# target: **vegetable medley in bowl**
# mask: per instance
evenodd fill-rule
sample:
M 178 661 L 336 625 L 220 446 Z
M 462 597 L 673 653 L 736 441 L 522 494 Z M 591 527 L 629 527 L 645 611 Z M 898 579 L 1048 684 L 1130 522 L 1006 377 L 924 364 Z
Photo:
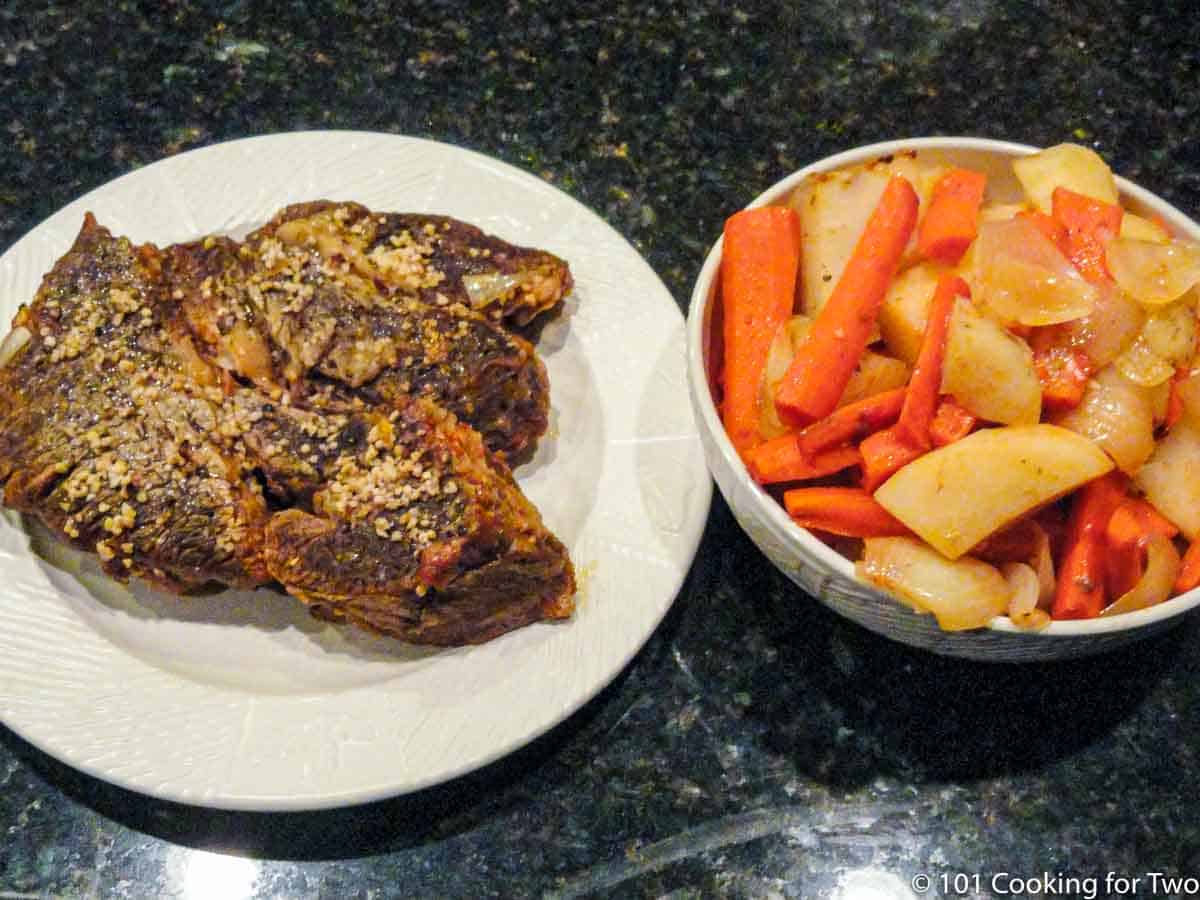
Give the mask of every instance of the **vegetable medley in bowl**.
M 689 328 L 693 397 L 706 434 L 709 465 L 742 526 L 783 570 L 836 608 L 853 599 L 851 616 L 879 631 L 944 652 L 988 656 L 964 643 L 978 629 L 1037 639 L 1147 631 L 1195 604 L 1200 583 L 1200 359 L 1197 355 L 1200 227 L 1172 207 L 1115 175 L 1094 150 L 1069 143 L 1042 150 L 978 139 L 926 139 L 865 148 L 827 160 L 786 179 L 728 220 L 696 286 Z M 1078 642 L 1056 648 L 1068 656 L 1102 647 Z M 1059 655 L 1025 648 L 998 657 Z M 863 613 L 863 600 L 893 609 Z

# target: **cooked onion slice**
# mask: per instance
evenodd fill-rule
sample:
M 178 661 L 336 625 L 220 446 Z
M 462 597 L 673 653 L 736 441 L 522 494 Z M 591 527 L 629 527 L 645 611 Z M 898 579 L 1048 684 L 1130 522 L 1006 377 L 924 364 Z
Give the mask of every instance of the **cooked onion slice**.
M 1147 319 L 1141 332 L 1151 350 L 1171 364 L 1177 366 L 1189 361 L 1194 356 L 1196 341 L 1196 314 L 1194 308 L 1185 301 L 1156 308 Z
M 478 309 L 506 296 L 521 283 L 517 277 L 504 273 L 476 273 L 462 276 L 462 283 L 473 308 Z
M 1161 534 L 1151 532 L 1145 537 L 1146 565 L 1141 578 L 1136 585 L 1102 611 L 1102 617 L 1143 609 L 1160 603 L 1170 595 L 1181 564 L 1180 555 L 1170 539 Z
M 1107 452 L 1122 470 L 1134 474 L 1154 452 L 1154 412 L 1145 390 L 1124 378 L 1115 366 L 1108 366 L 1088 382 L 1082 401 L 1079 405 L 1054 419 L 1054 423 L 1089 438 Z
M 1144 387 L 1153 387 L 1168 381 L 1174 373 L 1174 368 L 1170 363 L 1154 351 L 1144 334 L 1140 334 L 1130 345 L 1113 363 L 1123 376 L 1132 382 Z
M 1165 244 L 1119 237 L 1108 243 L 1106 250 L 1106 264 L 1118 285 L 1139 302 L 1150 305 L 1166 304 L 1176 300 L 1200 281 L 1200 243 L 1176 240 Z
M 1091 313 L 1071 324 L 1071 334 L 1073 342 L 1086 352 L 1088 357 L 1097 368 L 1104 367 L 1117 358 L 1126 347 L 1141 333 L 1146 317 L 1145 309 L 1120 289 L 1110 284 L 1096 285 L 1096 305 Z
M 1043 610 L 1038 607 L 1040 590 L 1039 576 L 1031 566 L 1024 563 L 1010 562 L 1002 565 L 1001 572 L 1012 590 L 1012 594 L 1008 604 L 1008 617 L 1018 628 L 1033 629 L 1045 627 L 1050 621 L 1050 616 Z
M 951 561 L 920 541 L 903 537 L 889 538 L 870 538 L 864 541 L 863 557 L 856 567 L 861 578 L 884 588 L 917 611 L 933 613 L 943 631 L 960 630 L 984 627 L 995 617 L 1003 614 L 1008 607 L 1011 589 L 997 568 L 967 556 Z
M 1036 543 L 1034 555 L 1031 564 L 1037 575 L 1039 583 L 1038 606 L 1044 610 L 1049 609 L 1056 589 L 1056 575 L 1049 535 L 1044 528 L 1033 522 Z
M 973 272 L 969 274 L 976 300 L 989 307 L 1004 321 L 1036 326 L 1065 322 L 1089 315 L 1096 305 L 1097 289 L 1083 279 L 1068 259 L 1026 217 L 1017 217 L 1006 222 L 985 222 L 980 227 L 973 254 Z
M 794 356 L 794 347 L 798 345 L 811 324 L 811 320 L 803 316 L 792 316 L 778 329 L 771 343 L 760 383 L 759 402 L 759 428 L 762 438 L 769 440 L 786 433 L 790 430 L 779 418 L 775 407 L 774 398 L 779 382 L 784 376 Z
M 1153 387 L 1166 381 L 1174 374 L 1176 367 L 1188 363 L 1192 359 L 1196 342 L 1196 315 L 1192 306 L 1184 301 L 1154 308 L 1146 320 L 1139 335 L 1116 360 L 1116 365 L 1127 379 L 1145 387 Z
M 0 343 L 0 368 L 4 368 L 30 340 L 32 336 L 31 330 L 23 326 L 16 326 Z

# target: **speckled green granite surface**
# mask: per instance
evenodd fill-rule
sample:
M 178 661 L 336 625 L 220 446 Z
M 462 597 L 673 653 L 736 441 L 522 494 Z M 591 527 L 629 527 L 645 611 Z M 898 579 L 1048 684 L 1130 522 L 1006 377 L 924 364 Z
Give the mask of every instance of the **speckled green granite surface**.
M 152 801 L 88 778 L 43 755 L 0 726 L 0 897 L 499 897 L 555 895 L 904 898 L 919 873 L 933 879 L 927 896 L 1185 896 L 1150 875 L 1200 878 L 1200 651 L 1196 621 L 1122 652 L 1062 665 L 999 667 L 945 660 L 890 644 L 833 617 L 771 570 L 717 499 L 695 567 L 666 622 L 619 680 L 564 725 L 494 766 L 428 792 L 351 810 L 270 816 L 200 810 Z M 280 130 L 336 127 L 405 133 L 467 146 L 532 171 L 594 208 L 642 251 L 684 308 L 693 277 L 723 218 L 788 171 L 832 152 L 880 139 L 921 134 L 974 134 L 1044 145 L 1071 139 L 1095 145 L 1119 171 L 1200 216 L 1200 19 L 1188 4 L 949 2 L 454 4 L 431 1 L 412 6 L 378 3 L 8 3 L 0 6 L 0 250 L 80 193 L 163 156 L 224 139 Z M 1133 895 L 1117 877 L 1140 878 Z

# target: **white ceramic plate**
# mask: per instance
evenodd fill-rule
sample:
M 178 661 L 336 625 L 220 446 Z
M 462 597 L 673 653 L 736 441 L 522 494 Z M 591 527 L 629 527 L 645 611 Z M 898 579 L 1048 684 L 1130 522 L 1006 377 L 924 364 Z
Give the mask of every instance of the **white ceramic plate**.
M 97 189 L 45 221 L 0 258 L 0 316 L 5 325 L 72 241 L 87 209 L 116 233 L 162 245 L 213 232 L 244 233 L 287 203 L 320 198 L 355 200 L 377 209 L 451 214 L 515 243 L 543 247 L 569 260 L 577 284 L 565 314 L 546 328 L 539 344 L 552 384 L 552 425 L 535 458 L 517 470 L 518 481 L 571 552 L 580 581 L 577 614 L 566 624 L 537 624 L 478 647 L 439 651 L 416 648 L 319 623 L 289 598 L 264 590 L 186 599 L 162 595 L 136 584 L 127 589 L 103 577 L 91 559 L 59 547 L 27 519 L 0 518 L 0 720 L 35 746 L 92 775 L 161 798 L 224 808 L 287 810 L 338 806 L 408 792 L 458 776 L 512 751 L 565 719 L 618 675 L 665 615 L 694 556 L 709 507 L 711 487 L 686 394 L 683 317 L 662 282 L 626 241 L 585 207 L 534 176 L 464 149 L 406 137 L 356 132 L 278 134 L 226 143 L 163 160 Z

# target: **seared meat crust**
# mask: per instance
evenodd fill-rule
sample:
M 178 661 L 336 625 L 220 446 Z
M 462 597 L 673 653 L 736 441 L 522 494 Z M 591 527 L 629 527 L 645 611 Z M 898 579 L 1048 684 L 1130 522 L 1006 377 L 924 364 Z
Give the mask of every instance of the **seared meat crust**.
M 374 404 L 410 394 L 430 398 L 481 432 L 488 448 L 511 459 L 528 455 L 548 424 L 549 386 L 545 371 L 530 342 L 508 330 L 471 306 L 469 286 L 484 278 L 502 279 L 511 298 L 487 307 L 489 313 L 515 303 L 513 316 L 536 315 L 545 303 L 556 304 L 571 281 L 564 264 L 547 253 L 510 246 L 470 226 L 441 217 L 375 214 L 358 205 L 319 203 L 290 207 L 242 242 L 214 238 L 170 248 L 168 273 L 201 350 L 220 365 L 265 388 L 299 396 L 327 381 Z
M 99 556 L 106 573 L 121 580 L 138 575 L 169 591 L 185 592 L 210 582 L 246 587 L 277 581 L 320 614 L 410 641 L 443 645 L 480 642 L 535 620 L 570 616 L 575 578 L 565 548 L 547 529 L 485 438 L 511 453 L 544 429 L 545 375 L 530 346 L 472 311 L 380 292 L 367 282 L 311 283 L 312 295 L 298 311 L 248 290 L 216 301 L 212 284 L 234 272 L 258 274 L 263 236 L 249 261 L 244 248 L 219 237 L 165 252 L 114 237 L 89 215 L 75 244 L 46 277 L 33 302 L 17 312 L 13 334 L 29 338 L 0 364 L 0 480 L 5 505 L 40 518 L 60 539 Z M 515 370 L 541 402 L 540 413 L 518 410 L 510 422 L 494 411 L 484 438 L 454 415 L 455 389 L 485 398 Z M 344 348 L 369 338 L 385 363 L 368 377 L 349 365 Z M 405 320 L 437 338 L 416 341 L 427 358 L 436 345 L 443 356 L 424 367 L 406 357 Z M 501 348 L 482 365 L 472 361 L 480 333 Z M 426 371 L 453 372 L 475 365 L 453 390 Z M 321 328 L 330 332 L 316 357 L 305 350 Z M 319 269 L 327 262 L 304 250 Z M 516 347 L 520 365 L 505 361 Z
M 89 215 L 75 244 L 45 278 L 33 304 L 20 310 L 13 325 L 30 331 L 29 341 L 0 372 L 0 477 L 7 507 L 37 515 L 57 536 L 82 549 L 97 552 L 106 573 L 123 580 L 135 574 L 170 590 L 186 590 L 213 580 L 236 586 L 253 586 L 270 580 L 260 555 L 267 507 L 255 483 L 238 478 L 238 462 L 214 437 L 223 398 L 213 371 L 197 367 L 188 340 L 161 302 L 159 252 L 115 238 Z
M 324 436 L 312 462 L 321 479 L 311 492 L 295 469 L 287 473 L 293 491 L 311 501 L 275 515 L 267 527 L 265 558 L 270 572 L 287 590 L 327 615 L 403 638 L 444 645 L 481 642 L 533 621 L 569 615 L 575 579 L 564 547 L 545 529 L 535 508 L 522 494 L 502 463 L 490 458 L 478 434 L 428 401 L 416 400 L 387 415 L 357 413 L 315 423 L 310 412 L 290 411 L 302 434 L 320 427 Z M 284 430 L 271 423 L 269 442 L 277 445 Z
M 375 213 L 358 204 L 318 201 L 287 206 L 252 237 L 275 237 L 284 243 L 312 246 L 328 259 L 346 263 L 361 277 L 375 282 L 384 293 L 414 294 L 435 306 L 441 298 L 461 303 L 510 328 L 520 328 L 547 311 L 554 309 L 573 287 L 568 265 L 560 258 L 543 250 L 516 246 L 487 234 L 477 227 L 446 216 L 403 213 Z

